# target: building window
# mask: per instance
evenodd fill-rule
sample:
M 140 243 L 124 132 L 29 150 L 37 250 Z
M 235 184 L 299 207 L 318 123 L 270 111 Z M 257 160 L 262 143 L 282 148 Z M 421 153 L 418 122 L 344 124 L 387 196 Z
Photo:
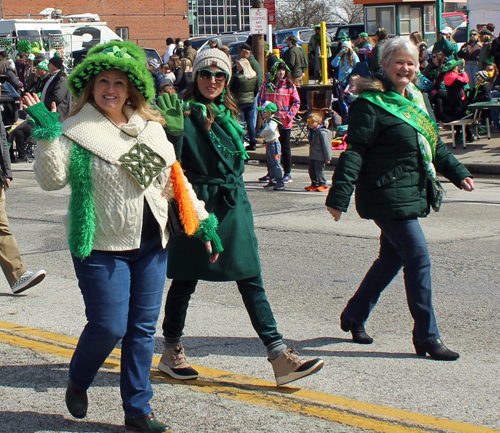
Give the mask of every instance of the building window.
M 384 6 L 380 7 L 365 7 L 366 26 L 366 30 L 369 35 L 375 34 L 378 28 L 385 28 L 390 35 L 396 34 L 395 23 L 395 6 Z
M 129 28 L 127 27 L 117 27 L 116 30 L 117 35 L 124 40 L 128 40 L 129 38 Z
M 188 0 L 188 4 L 190 21 L 190 30 L 191 36 L 218 34 L 240 30 L 247 30 L 249 26 L 250 0 Z
M 436 27 L 435 22 L 436 24 L 435 15 L 435 6 L 433 5 L 425 5 L 424 8 L 424 23 L 425 33 L 427 34 L 431 33 L 435 33 L 436 29 Z
M 422 28 L 421 27 L 420 8 L 412 8 L 408 5 L 401 5 L 398 9 L 400 22 L 399 25 L 400 25 L 399 34 L 402 35 L 408 35 L 416 31 L 421 32 Z

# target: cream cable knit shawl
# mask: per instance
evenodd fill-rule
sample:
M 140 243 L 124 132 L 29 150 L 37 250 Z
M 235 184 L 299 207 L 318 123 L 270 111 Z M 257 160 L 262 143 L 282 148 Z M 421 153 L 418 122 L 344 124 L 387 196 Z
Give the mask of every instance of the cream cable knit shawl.
M 147 201 L 161 229 L 162 245 L 166 246 L 168 239 L 166 225 L 168 217 L 168 201 L 173 195 L 170 177 L 170 169 L 175 161 L 175 154 L 173 146 L 167 139 L 162 126 L 156 122 L 148 121 L 128 107 L 123 110 L 129 119 L 128 123 L 119 128 L 92 105 L 86 104 L 79 113 L 63 122 L 63 135 L 52 141 L 40 140 L 36 149 L 35 177 L 41 188 L 48 191 L 59 190 L 68 185 L 69 177 L 70 154 L 75 142 L 93 154 L 92 169 L 96 222 L 93 250 L 120 251 L 140 248 L 144 199 Z M 144 143 L 165 159 L 167 166 L 147 188 L 142 187 L 132 176 L 119 166 L 118 158 L 129 151 L 136 143 Z M 198 200 L 187 179 L 186 184 L 199 220 L 205 220 L 208 216 L 203 202 Z M 63 220 L 68 234 L 69 214 Z

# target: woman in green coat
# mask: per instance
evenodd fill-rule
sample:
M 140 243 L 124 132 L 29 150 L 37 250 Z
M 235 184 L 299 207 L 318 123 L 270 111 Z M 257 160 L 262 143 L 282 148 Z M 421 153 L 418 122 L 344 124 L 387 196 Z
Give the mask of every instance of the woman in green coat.
M 417 355 L 424 356 L 428 353 L 432 358 L 439 360 L 456 360 L 460 355 L 448 349 L 441 341 L 432 305 L 430 258 L 425 237 L 417 219 L 428 215 L 430 209 L 439 210 L 442 189 L 436 178 L 436 171 L 440 172 L 459 188 L 469 191 L 474 190 L 474 182 L 466 168 L 449 152 L 439 137 L 436 124 L 429 116 L 431 108 L 413 82 L 418 68 L 419 50 L 409 41 L 399 37 L 386 42 L 381 52 L 383 75 L 368 79 L 359 79 L 356 83 L 357 98 L 351 107 L 349 118 L 348 148 L 341 156 L 326 203 L 331 215 L 338 221 L 349 205 L 350 198 L 356 186 L 356 208 L 362 218 L 373 219 L 381 231 L 379 256 L 366 275 L 357 291 L 348 303 L 341 316 L 341 328 L 346 332 L 351 331 L 354 342 L 368 345 L 374 341 L 365 331 L 364 325 L 382 292 L 403 267 L 408 304 L 414 321 L 413 340 Z
M 218 232 L 224 250 L 215 245 L 216 251 L 221 253 L 216 263 L 205 264 L 207 251 L 199 247 L 197 240 L 183 235 L 171 238 L 168 248 L 167 277 L 173 280 L 167 296 L 163 326 L 165 346 L 159 369 L 177 379 L 195 379 L 199 374 L 187 363 L 181 341 L 189 300 L 195 290 L 198 280 L 219 281 L 236 281 L 239 290 L 255 330 L 266 347 L 268 357 L 273 367 L 277 383 L 281 385 L 319 371 L 323 364 L 321 359 L 306 361 L 293 350 L 286 347 L 279 332 L 263 287 L 257 240 L 254 231 L 252 211 L 243 183 L 244 160 L 248 158 L 242 140 L 243 130 L 237 121 L 238 109 L 228 90 L 232 71 L 229 57 L 219 49 L 208 49 L 197 54 L 193 67 L 194 85 L 184 94 L 185 110 L 184 132 L 176 147 L 177 156 L 199 199 L 204 201 L 208 212 L 215 214 L 219 222 Z

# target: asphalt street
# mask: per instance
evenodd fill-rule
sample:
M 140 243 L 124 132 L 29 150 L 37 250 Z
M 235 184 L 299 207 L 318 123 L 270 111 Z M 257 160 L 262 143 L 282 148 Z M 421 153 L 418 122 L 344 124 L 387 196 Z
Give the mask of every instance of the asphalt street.
M 155 395 L 152 404 L 159 418 L 168 422 L 176 432 L 384 432 L 453 431 L 474 433 L 500 431 L 499 326 L 500 313 L 499 242 L 500 178 L 490 177 L 477 178 L 477 190 L 468 194 L 444 182 L 447 194 L 441 211 L 421 220 L 429 244 L 433 267 L 434 305 L 443 341 L 462 356 L 457 362 L 441 362 L 415 356 L 411 338 L 412 322 L 406 303 L 402 275 L 398 276 L 383 294 L 366 327 L 375 340 L 370 346 L 355 345 L 339 327 L 339 315 L 377 254 L 379 233 L 373 222 L 359 219 L 353 205 L 338 223 L 332 220 L 324 206 L 325 193 L 308 193 L 303 188 L 309 184 L 306 169 L 296 166 L 292 172 L 294 181 L 282 192 L 265 190 L 256 180 L 267 172 L 264 165 L 248 165 L 245 177 L 249 198 L 252 203 L 266 289 L 284 339 L 306 357 L 323 357 L 326 366 L 317 374 L 279 389 L 275 387 L 272 369 L 265 357 L 265 351 L 252 328 L 234 283 L 200 283 L 190 305 L 184 340 L 188 360 L 200 368 L 202 379 L 188 384 L 166 379 L 153 368 L 152 378 Z M 67 206 L 69 191 L 43 192 L 35 182 L 30 163 L 15 164 L 14 181 L 7 195 L 7 213 L 28 269 L 46 268 L 48 275 L 43 283 L 19 296 L 12 295 L 5 280 L 0 287 L 0 432 L 124 432 L 118 381 L 118 361 L 112 358 L 89 391 L 90 405 L 88 417 L 82 421 L 72 419 L 63 403 L 70 353 L 85 323 L 84 307 L 74 274 L 61 221 Z M 158 325 L 156 356 L 162 352 L 161 329 Z

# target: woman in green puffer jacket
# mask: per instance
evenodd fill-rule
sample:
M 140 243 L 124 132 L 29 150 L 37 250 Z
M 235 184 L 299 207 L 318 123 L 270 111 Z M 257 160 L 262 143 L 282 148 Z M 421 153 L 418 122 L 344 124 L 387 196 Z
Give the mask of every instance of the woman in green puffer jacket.
M 349 119 L 348 148 L 341 156 L 326 203 L 329 211 L 337 222 L 347 210 L 351 195 L 356 187 L 356 208 L 361 218 L 372 219 L 381 230 L 379 257 L 374 262 L 357 291 L 348 303 L 341 316 L 341 328 L 346 332 L 351 331 L 355 342 L 368 345 L 374 341 L 365 331 L 364 324 L 382 292 L 403 267 L 408 304 L 414 321 L 413 340 L 417 355 L 429 355 L 436 360 L 456 360 L 460 355 L 448 349 L 441 341 L 432 305 L 430 258 L 424 234 L 417 219 L 427 216 L 431 206 L 437 211 L 441 202 L 435 198 L 440 185 L 436 178 L 436 171 L 441 173 L 459 188 L 469 191 L 474 190 L 474 182 L 469 172 L 447 149 L 439 137 L 436 124 L 429 116 L 433 112 L 414 82 L 419 65 L 419 50 L 410 42 L 401 38 L 395 38 L 387 41 L 381 52 L 383 75 L 357 81 L 356 90 L 358 97 L 350 108 Z

